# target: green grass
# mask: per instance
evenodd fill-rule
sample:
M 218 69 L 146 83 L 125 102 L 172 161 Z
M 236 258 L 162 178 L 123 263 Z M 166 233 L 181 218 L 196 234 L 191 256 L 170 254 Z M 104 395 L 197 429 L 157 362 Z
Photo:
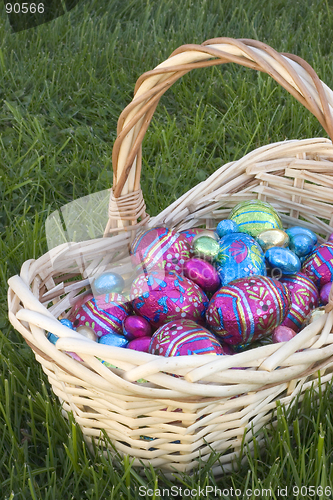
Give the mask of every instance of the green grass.
M 45 220 L 51 212 L 80 197 L 106 189 L 112 182 L 111 155 L 118 115 L 131 99 L 136 79 L 145 71 L 152 69 L 182 43 L 198 43 L 217 36 L 256 38 L 283 52 L 292 52 L 305 58 L 329 86 L 333 86 L 333 12 L 328 0 L 305 0 L 301 2 L 245 0 L 162 0 L 130 0 L 126 1 L 83 0 L 70 14 L 34 29 L 12 35 L 3 6 L 0 27 L 0 232 L 0 331 L 0 499 L 33 500 L 140 498 L 139 488 L 163 488 L 171 485 L 158 471 L 148 468 L 141 479 L 128 460 L 112 460 L 87 451 L 79 428 L 62 417 L 57 399 L 51 393 L 46 378 L 30 350 L 7 321 L 7 278 L 17 273 L 25 260 L 42 255 L 46 251 Z M 314 117 L 267 76 L 233 65 L 192 72 L 175 84 L 162 99 L 144 142 L 142 186 L 150 215 L 157 214 L 188 189 L 204 179 L 223 163 L 239 158 L 247 152 L 267 143 L 285 139 L 327 136 Z M 210 484 L 221 489 L 271 488 L 276 499 L 278 488 L 289 487 L 288 498 L 318 498 L 310 494 L 294 495 L 291 487 L 333 487 L 332 453 L 333 445 L 332 398 L 329 390 L 317 402 L 309 393 L 300 411 L 293 410 L 287 414 L 282 410 L 277 429 L 267 432 L 266 447 L 236 473 L 214 480 L 210 470 L 215 456 L 192 477 L 183 477 L 180 484 L 191 489 Z

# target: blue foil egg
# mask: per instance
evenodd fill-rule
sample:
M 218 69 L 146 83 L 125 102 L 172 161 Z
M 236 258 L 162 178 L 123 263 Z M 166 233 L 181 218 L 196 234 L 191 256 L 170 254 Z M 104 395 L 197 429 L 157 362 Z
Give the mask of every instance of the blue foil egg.
M 299 233 L 294 235 L 290 238 L 290 242 L 289 247 L 291 251 L 295 253 L 298 257 L 303 257 L 307 255 L 312 251 L 314 247 L 313 238 L 311 238 L 308 234 L 304 233 Z
M 101 344 L 117 347 L 125 347 L 127 346 L 129 341 L 124 337 L 120 335 L 110 333 L 103 336 L 99 338 L 98 342 Z
M 47 333 L 47 338 L 51 343 L 55 345 L 57 341 L 59 338 L 59 337 L 50 332 Z
M 301 262 L 297 255 L 290 250 L 285 248 L 279 247 L 272 247 L 265 252 L 265 257 L 269 264 L 272 269 L 276 269 L 280 271 L 284 275 L 288 275 L 298 273 L 301 267 Z
M 316 234 L 312 231 L 310 229 L 304 228 L 300 226 L 295 226 L 290 228 L 286 229 L 286 233 L 287 233 L 290 239 L 292 239 L 297 235 L 302 234 L 306 234 L 312 240 L 313 244 L 313 246 L 316 245 L 318 239 Z
M 68 320 L 70 319 L 65 318 L 63 319 L 61 319 L 60 322 L 65 326 L 66 326 L 71 329 L 74 329 L 72 321 Z
M 226 220 L 221 220 L 218 224 L 216 228 L 216 232 L 220 239 L 221 238 L 228 234 L 235 233 L 239 232 L 239 227 L 237 223 L 232 220 L 228 219 L 224 219 Z
M 219 242 L 220 250 L 215 261 L 221 282 L 221 286 L 225 286 L 230 282 L 243 277 L 255 275 L 259 275 L 266 276 L 266 269 L 263 251 L 258 243 L 250 235 L 243 233 L 232 233 L 223 237 Z
M 121 275 L 111 272 L 106 272 L 97 277 L 93 283 L 92 287 L 95 295 L 103 295 L 109 293 L 121 293 L 124 288 L 125 284 L 124 280 Z

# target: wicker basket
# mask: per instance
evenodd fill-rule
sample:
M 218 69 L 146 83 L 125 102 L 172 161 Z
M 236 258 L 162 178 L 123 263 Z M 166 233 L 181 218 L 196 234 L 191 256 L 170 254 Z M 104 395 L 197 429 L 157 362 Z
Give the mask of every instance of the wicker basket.
M 258 431 L 275 415 L 277 399 L 287 405 L 302 399 L 305 390 L 312 384 L 326 386 L 332 376 L 333 358 L 332 307 L 329 302 L 325 314 L 304 329 L 288 343 L 266 345 L 231 356 L 220 356 L 215 359 L 208 355 L 168 358 L 93 343 L 61 324 L 56 318 L 66 317 L 78 294 L 89 287 L 89 261 L 95 269 L 103 270 L 117 266 L 116 262 L 127 250 L 133 231 L 141 225 L 166 225 L 180 230 L 212 224 L 227 217 L 233 206 L 241 201 L 256 198 L 270 202 L 281 214 L 285 226 L 300 224 L 317 232 L 322 242 L 333 230 L 333 147 L 330 140 L 322 138 L 284 141 L 259 148 L 237 161 L 226 164 L 205 181 L 190 190 L 156 217 L 149 220 L 140 188 L 141 144 L 160 97 L 177 80 L 192 69 L 232 62 L 268 73 L 316 116 L 329 135 L 333 137 L 332 107 L 333 94 L 305 61 L 293 55 L 281 54 L 257 41 L 220 38 L 197 45 L 185 45 L 176 50 L 165 62 L 140 77 L 135 88 L 135 97 L 119 117 L 118 136 L 113 149 L 114 187 L 111 191 L 107 237 L 69 245 L 61 245 L 36 260 L 29 260 L 23 264 L 20 275 L 9 278 L 9 319 L 33 350 L 63 406 L 63 413 L 72 412 L 87 441 L 100 437 L 103 428 L 118 451 L 135 458 L 134 465 L 151 464 L 166 471 L 191 471 L 198 463 L 198 457 L 207 462 L 212 450 L 225 452 L 220 461 L 226 471 L 242 448 L 243 437 L 251 449 L 254 432 Z M 55 346 L 46 339 L 47 330 L 60 337 Z M 80 363 L 68 355 L 68 350 L 76 353 L 84 360 Z M 107 368 L 98 358 L 105 360 L 118 368 Z M 118 266 L 126 273 L 126 258 Z M 217 465 L 214 474 L 222 469 Z M 247 370 L 234 370 L 243 366 Z

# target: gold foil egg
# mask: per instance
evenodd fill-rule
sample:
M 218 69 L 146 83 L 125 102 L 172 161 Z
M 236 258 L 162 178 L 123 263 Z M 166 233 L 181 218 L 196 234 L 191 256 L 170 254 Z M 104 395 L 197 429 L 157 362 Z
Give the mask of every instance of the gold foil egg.
M 265 253 L 269 248 L 276 247 L 287 247 L 289 244 L 289 238 L 288 234 L 284 231 L 280 229 L 270 229 L 261 232 L 256 238 L 258 242 L 262 248 Z
M 89 339 L 94 340 L 92 341 L 97 341 L 97 336 L 94 331 L 90 327 L 83 325 L 81 325 L 76 329 L 77 333 L 78 333 Z

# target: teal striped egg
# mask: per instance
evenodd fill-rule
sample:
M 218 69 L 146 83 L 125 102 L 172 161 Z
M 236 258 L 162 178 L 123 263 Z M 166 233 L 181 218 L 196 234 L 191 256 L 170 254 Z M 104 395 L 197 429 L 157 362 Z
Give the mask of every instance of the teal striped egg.
M 263 231 L 271 229 L 283 229 L 281 220 L 278 214 L 270 204 L 259 200 L 252 200 L 239 203 L 234 207 L 228 218 L 238 224 L 238 231 L 249 234 L 255 238 Z

